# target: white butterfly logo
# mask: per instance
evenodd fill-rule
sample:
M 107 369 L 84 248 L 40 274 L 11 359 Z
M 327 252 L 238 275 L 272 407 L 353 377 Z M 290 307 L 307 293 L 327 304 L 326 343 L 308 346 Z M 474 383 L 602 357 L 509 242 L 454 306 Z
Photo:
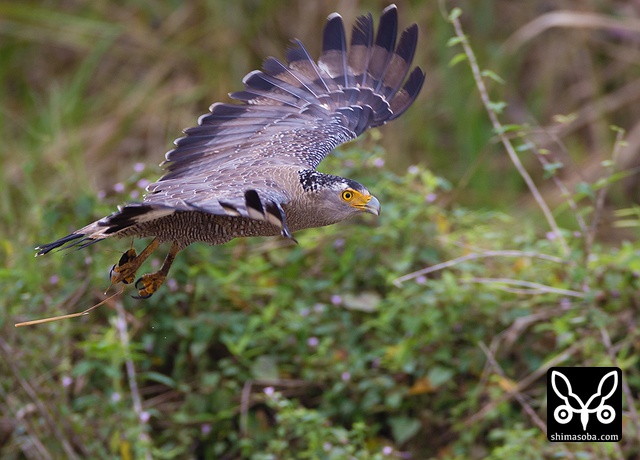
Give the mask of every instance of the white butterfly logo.
M 556 408 L 553 415 L 555 420 L 562 425 L 570 422 L 574 413 L 579 413 L 584 432 L 588 423 L 590 414 L 595 413 L 600 423 L 605 424 L 611 423 L 615 418 L 616 414 L 614 408 L 603 403 L 612 396 L 618 385 L 618 375 L 615 370 L 610 372 L 603 376 L 599 383 L 597 391 L 585 404 L 573 391 L 572 387 L 566 376 L 553 369 L 551 376 L 551 381 L 553 389 L 557 396 L 562 399 L 564 403 Z M 610 391 L 604 396 L 602 395 L 605 382 L 613 377 L 613 384 Z M 558 386 L 559 380 L 563 381 L 567 391 L 566 396 Z M 598 398 L 601 398 L 597 406 L 590 408 Z

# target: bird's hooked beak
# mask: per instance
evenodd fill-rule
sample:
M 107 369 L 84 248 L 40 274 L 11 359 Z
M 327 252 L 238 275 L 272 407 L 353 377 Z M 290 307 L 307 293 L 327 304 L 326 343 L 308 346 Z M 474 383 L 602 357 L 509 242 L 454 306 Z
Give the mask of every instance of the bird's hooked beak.
M 370 199 L 367 202 L 362 208 L 363 211 L 377 216 L 380 214 L 380 210 L 381 208 L 380 203 L 378 199 L 372 195 L 370 195 Z

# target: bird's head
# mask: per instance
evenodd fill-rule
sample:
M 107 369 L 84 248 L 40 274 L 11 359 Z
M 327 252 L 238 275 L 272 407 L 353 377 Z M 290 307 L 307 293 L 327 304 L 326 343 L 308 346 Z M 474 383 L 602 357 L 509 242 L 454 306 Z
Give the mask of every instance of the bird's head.
M 327 225 L 341 221 L 363 212 L 379 215 L 380 211 L 380 202 L 361 184 L 353 180 L 337 176 L 314 172 L 308 175 L 302 183 L 303 187 L 311 202 L 315 216 L 320 226 Z

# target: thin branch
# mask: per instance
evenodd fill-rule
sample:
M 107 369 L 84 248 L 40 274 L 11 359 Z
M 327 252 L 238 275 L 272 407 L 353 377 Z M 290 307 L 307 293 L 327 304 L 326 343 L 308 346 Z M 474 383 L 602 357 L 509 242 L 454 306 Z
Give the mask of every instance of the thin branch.
M 455 32 L 462 45 L 469 62 L 475 82 L 486 110 L 495 132 L 496 132 L 516 169 L 525 182 L 544 215 L 552 230 L 556 236 L 561 246 L 565 256 L 570 253 L 569 247 L 556 222 L 550 210 L 536 186 L 533 180 L 521 162 L 513 146 L 508 138 L 504 133 L 504 128 L 500 122 L 496 113 L 492 106 L 483 77 L 474 53 L 463 31 L 458 16 L 452 15 L 450 19 L 454 26 Z
M 527 402 L 521 393 L 517 386 L 513 390 L 509 390 L 520 404 L 531 419 L 541 430 L 545 435 L 547 432 L 547 428 L 546 424 L 538 415 Z M 479 342 L 480 347 L 497 374 L 504 379 L 511 381 L 506 375 L 492 353 L 483 342 Z
M 23 415 L 25 411 L 21 410 L 17 414 L 10 405 L 10 397 L 0 384 L 0 394 L 6 403 L 1 405 L 0 408 L 5 416 L 11 415 L 15 421 L 16 425 L 12 430 L 14 434 L 18 424 L 22 425 L 25 435 L 19 437 L 17 443 L 20 447 L 24 456 L 28 458 L 35 458 L 47 460 L 54 458 L 40 440 L 42 436 L 41 430 L 35 427 L 28 416 Z M 31 452 L 34 447 L 36 452 Z
M 513 292 L 525 294 L 554 294 L 582 298 L 586 297 L 584 293 L 576 291 L 558 288 L 538 283 L 528 281 L 505 278 L 488 278 L 472 277 L 470 278 L 464 278 L 460 280 L 462 282 L 488 284 L 496 285 L 495 287 Z M 499 284 L 505 284 L 511 286 L 522 286 L 524 289 L 507 288 Z
M 640 20 L 633 18 L 613 18 L 607 15 L 586 12 L 568 11 L 559 10 L 544 14 L 537 17 L 533 20 L 521 27 L 506 40 L 503 46 L 509 52 L 515 52 L 517 49 L 549 29 L 556 27 L 567 28 L 596 29 L 607 29 L 617 32 L 624 31 L 633 33 L 637 33 L 640 28 Z
M 58 424 L 52 414 L 39 396 L 34 388 L 27 380 L 23 378 L 18 367 L 11 358 L 15 354 L 10 346 L 5 340 L 0 337 L 0 354 L 2 354 L 5 361 L 8 365 L 12 373 L 35 406 L 54 435 L 60 442 L 67 458 L 76 459 L 80 458 L 60 429 Z
M 630 415 L 636 432 L 636 439 L 640 442 L 640 420 L 635 405 L 635 400 L 627 381 L 624 377 L 621 381 L 623 391 L 625 394 L 629 408 Z M 620 367 L 615 351 L 614 351 L 610 337 L 607 331 L 604 327 L 600 327 L 600 332 L 606 349 L 614 366 Z
M 552 174 L 551 178 L 562 195 L 566 202 L 573 212 L 577 222 L 581 230 L 583 235 L 587 235 L 588 231 L 586 223 L 579 210 L 578 206 L 569 190 L 557 174 Z M 543 154 L 535 143 L 531 142 L 532 150 L 542 165 L 545 166 L 549 165 L 546 155 Z M 555 136 L 551 133 L 547 133 L 551 138 L 555 139 Z M 559 138 L 556 143 L 560 143 Z
M 393 280 L 394 285 L 400 287 L 403 282 L 437 271 L 453 266 L 466 261 L 491 257 L 524 257 L 537 258 L 558 263 L 566 263 L 566 261 L 558 257 L 541 253 L 527 251 L 509 250 L 490 250 L 479 253 L 474 253 L 463 256 L 413 272 Z
M 586 236 L 585 249 L 585 256 L 588 257 L 591 251 L 596 236 L 601 214 L 604 207 L 604 202 L 610 183 L 610 178 L 614 172 L 615 164 L 620 152 L 624 146 L 623 138 L 625 133 L 623 129 L 618 129 L 612 155 L 611 164 L 608 169 L 608 174 L 602 187 L 598 192 L 596 199 L 593 216 L 589 231 Z
M 545 375 L 550 367 L 554 367 L 568 360 L 571 356 L 580 351 L 584 344 L 581 340 L 573 344 L 565 350 L 546 362 L 533 372 L 521 380 L 516 383 L 515 388 L 519 391 L 523 391 L 540 378 Z M 464 420 L 464 426 L 468 427 L 475 425 L 478 421 L 482 419 L 497 406 L 502 403 L 510 400 L 514 396 L 513 393 L 509 393 L 489 402 L 478 411 Z
M 149 416 L 143 411 L 142 400 L 137 382 L 135 366 L 131 355 L 129 335 L 127 329 L 127 323 L 125 311 L 121 301 L 119 299 L 114 302 L 117 313 L 116 326 L 123 349 L 125 358 L 125 365 L 134 409 L 141 427 L 141 431 L 140 438 L 143 444 L 145 459 L 151 460 L 152 456 L 149 447 L 151 443 L 148 433 L 149 429 L 147 421 Z

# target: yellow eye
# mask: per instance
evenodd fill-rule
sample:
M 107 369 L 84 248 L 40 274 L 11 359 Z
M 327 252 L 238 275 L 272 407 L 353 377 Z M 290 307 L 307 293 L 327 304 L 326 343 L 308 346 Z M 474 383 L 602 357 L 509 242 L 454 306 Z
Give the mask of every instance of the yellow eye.
M 354 198 L 354 194 L 353 192 L 349 190 L 344 190 L 346 191 L 343 191 L 341 196 L 344 201 L 350 201 Z

